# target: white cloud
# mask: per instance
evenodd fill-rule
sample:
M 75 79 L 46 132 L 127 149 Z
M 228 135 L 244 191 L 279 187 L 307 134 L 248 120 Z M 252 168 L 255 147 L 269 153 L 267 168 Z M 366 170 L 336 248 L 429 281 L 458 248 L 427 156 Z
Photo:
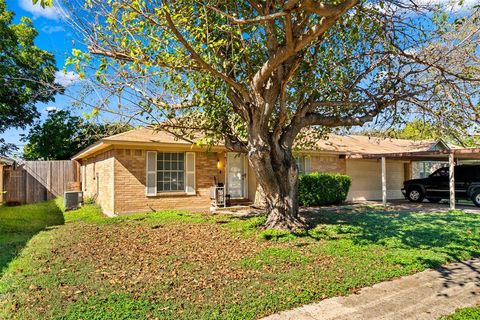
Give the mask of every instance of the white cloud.
M 65 10 L 62 7 L 57 1 L 54 1 L 54 6 L 42 8 L 39 1 L 34 5 L 32 0 L 19 0 L 19 6 L 24 10 L 32 14 L 34 19 L 42 17 L 48 19 L 55 20 L 59 20 L 63 18 L 66 14 Z
M 55 26 L 47 25 L 42 27 L 41 31 L 44 33 L 50 34 L 60 32 L 64 32 L 66 31 L 64 27 L 59 25 Z
M 55 74 L 55 83 L 56 83 L 64 87 L 68 87 L 73 85 L 79 82 L 80 80 L 80 76 L 76 73 L 72 71 L 65 72 L 63 71 L 56 71 Z

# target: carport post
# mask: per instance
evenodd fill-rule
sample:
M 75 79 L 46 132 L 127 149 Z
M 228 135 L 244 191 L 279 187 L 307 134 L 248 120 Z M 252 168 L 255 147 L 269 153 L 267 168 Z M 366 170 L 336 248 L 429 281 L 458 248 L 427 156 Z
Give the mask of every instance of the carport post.
M 386 174 L 386 159 L 385 157 L 381 157 L 381 161 L 382 181 L 382 202 L 384 207 L 388 206 L 387 205 L 387 193 Z
M 450 206 L 450 210 L 454 210 L 455 208 L 455 182 L 454 171 L 455 167 L 454 156 L 453 150 L 449 155 L 449 184 Z

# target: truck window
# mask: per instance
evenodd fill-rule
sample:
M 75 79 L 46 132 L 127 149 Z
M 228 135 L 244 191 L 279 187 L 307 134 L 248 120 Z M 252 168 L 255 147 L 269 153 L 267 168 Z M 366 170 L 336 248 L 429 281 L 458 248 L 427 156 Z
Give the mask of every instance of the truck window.
M 448 169 L 449 168 L 441 168 L 439 169 L 430 175 L 430 177 L 447 177 L 449 176 Z

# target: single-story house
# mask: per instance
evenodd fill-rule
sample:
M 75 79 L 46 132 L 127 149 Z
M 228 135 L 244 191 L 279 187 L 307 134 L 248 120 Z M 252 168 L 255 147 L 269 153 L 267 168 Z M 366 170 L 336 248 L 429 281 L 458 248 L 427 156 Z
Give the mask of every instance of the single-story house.
M 102 208 L 105 214 L 110 215 L 166 209 L 208 209 L 211 205 L 210 188 L 218 183 L 223 183 L 232 200 L 254 201 L 257 188 L 257 181 L 248 163 L 247 155 L 227 151 L 224 146 L 213 146 L 207 151 L 203 148 L 183 141 L 168 133 L 147 128 L 141 128 L 104 138 L 83 150 L 72 158 L 81 164 L 81 188 L 86 198 L 93 198 Z M 347 200 L 382 200 L 381 167 L 380 161 L 376 159 L 365 159 L 354 155 L 441 150 L 449 149 L 447 145 L 441 141 L 417 141 L 394 139 L 385 139 L 356 135 L 331 135 L 325 140 L 318 140 L 312 150 L 299 151 L 297 159 L 301 172 L 336 172 L 350 175 L 352 183 Z M 402 199 L 401 189 L 403 181 L 411 176 L 411 162 L 403 160 L 387 160 L 387 199 Z

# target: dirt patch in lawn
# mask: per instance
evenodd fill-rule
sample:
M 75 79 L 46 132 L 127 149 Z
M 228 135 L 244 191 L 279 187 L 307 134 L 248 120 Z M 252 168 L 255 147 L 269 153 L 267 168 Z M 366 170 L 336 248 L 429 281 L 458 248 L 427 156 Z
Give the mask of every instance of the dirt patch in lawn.
M 226 230 L 214 224 L 170 224 L 166 226 L 148 226 L 133 222 L 106 226 L 84 225 L 72 244 L 59 249 L 54 253 L 72 260 L 72 267 L 80 263 L 88 265 L 92 268 L 91 281 L 108 282 L 110 288 L 117 287 L 130 293 L 135 297 L 146 291 L 160 290 L 156 293 L 158 299 L 168 299 L 174 297 L 187 300 L 196 299 L 202 300 L 204 290 L 215 291 L 229 283 L 255 277 L 255 271 L 236 267 L 234 262 L 243 258 L 254 255 L 262 246 L 253 241 L 234 236 Z
M 282 296 L 304 291 L 305 287 L 299 279 L 305 278 L 305 272 L 315 276 L 315 268 L 327 268 L 332 260 L 321 253 L 313 255 L 305 248 L 296 244 L 262 241 L 233 232 L 222 223 L 180 223 L 154 224 L 143 221 L 125 221 L 121 223 L 98 225 L 79 222 L 66 225 L 48 234 L 51 239 L 43 239 L 51 245 L 47 252 L 38 255 L 34 260 L 40 264 L 31 273 L 27 271 L 15 293 L 10 299 L 14 313 L 26 318 L 53 318 L 59 314 L 73 319 L 86 312 L 97 312 L 106 316 L 111 312 L 111 305 L 132 306 L 140 317 L 155 318 L 210 318 L 211 312 L 219 314 L 213 318 L 228 317 L 228 313 L 254 318 L 259 314 L 268 314 L 281 300 L 289 305 L 294 302 L 282 298 Z M 261 305 L 249 307 L 248 300 Z M 285 277 L 293 272 L 293 278 Z M 292 287 L 291 280 L 297 283 Z M 296 274 L 297 269 L 302 271 Z

